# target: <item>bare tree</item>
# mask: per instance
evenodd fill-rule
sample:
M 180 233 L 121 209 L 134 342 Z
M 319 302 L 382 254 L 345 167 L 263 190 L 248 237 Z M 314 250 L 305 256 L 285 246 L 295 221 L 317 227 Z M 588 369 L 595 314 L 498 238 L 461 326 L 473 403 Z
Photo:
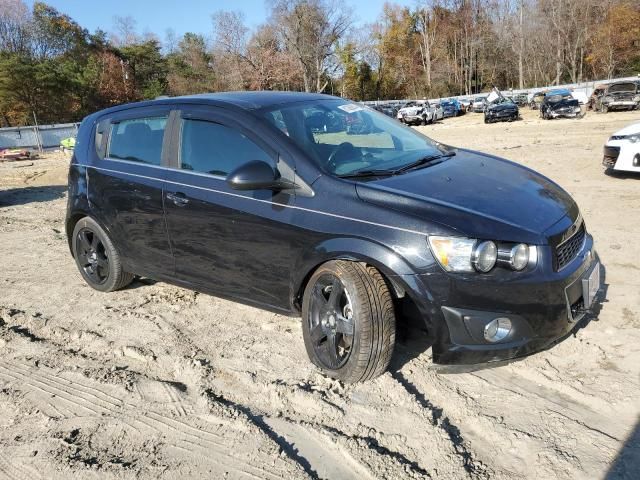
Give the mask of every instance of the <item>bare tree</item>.
M 111 40 L 115 45 L 124 46 L 132 45 L 138 42 L 137 23 L 133 17 L 129 16 L 124 17 L 120 16 L 114 16 L 113 19 L 114 31 L 111 35 Z
M 21 53 L 26 52 L 29 48 L 31 15 L 25 3 L 20 0 L 0 0 L 0 51 L 15 53 Z
M 440 5 L 436 0 L 425 0 L 423 4 L 418 8 L 416 25 L 420 38 L 420 51 L 422 63 L 426 79 L 427 88 L 431 90 L 432 82 L 432 66 L 434 59 L 434 49 L 438 36 L 438 18 L 435 9 Z
M 328 84 L 326 75 L 335 57 L 335 49 L 339 40 L 343 37 L 351 25 L 351 14 L 344 5 L 334 0 L 270 0 L 272 12 L 271 22 L 281 36 L 285 47 L 294 55 L 301 66 L 305 91 L 323 92 Z

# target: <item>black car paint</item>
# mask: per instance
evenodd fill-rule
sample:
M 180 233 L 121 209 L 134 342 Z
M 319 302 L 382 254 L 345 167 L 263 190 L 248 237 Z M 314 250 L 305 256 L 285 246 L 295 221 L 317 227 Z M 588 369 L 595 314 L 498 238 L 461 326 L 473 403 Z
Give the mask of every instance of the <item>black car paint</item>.
M 554 246 L 580 215 L 576 204 L 566 192 L 550 180 L 526 168 L 492 156 L 457 148 L 457 155 L 437 165 L 386 178 L 370 178 L 365 181 L 339 178 L 327 175 L 284 134 L 261 118 L 261 108 L 294 101 L 322 101 L 332 96 L 270 92 L 183 97 L 115 107 L 87 117 L 81 124 L 69 174 L 67 231 L 70 236 L 76 221 L 87 214 L 95 219 L 109 233 L 128 271 L 289 315 L 299 315 L 301 294 L 306 280 L 319 265 L 334 258 L 366 262 L 382 271 L 398 297 L 408 296 L 434 337 L 433 351 L 435 363 L 464 364 L 508 359 L 546 348 L 572 328 L 568 308 L 578 294 L 564 296 L 597 261 L 590 235 L 578 255 L 560 272 L 554 268 Z M 239 129 L 272 153 L 274 165 L 288 165 L 296 182 L 307 185 L 307 189 L 274 192 L 267 190 L 243 191 L 230 189 L 224 178 L 175 170 L 180 116 L 212 115 Z M 539 262 L 519 273 L 497 267 L 488 274 L 449 274 L 439 266 L 428 246 L 427 235 L 448 235 L 513 242 L 526 242 L 539 247 Z M 162 168 L 99 158 L 93 140 L 97 123 L 106 118 L 139 115 L 142 108 L 173 112 L 165 133 Z M 442 307 L 514 314 L 522 317 L 526 326 L 517 341 L 490 345 L 474 337 L 470 327 L 454 323 Z M 185 196 L 187 205 L 175 205 L 168 194 Z
M 579 113 L 580 105 L 578 100 L 572 97 L 570 98 L 563 98 L 558 101 L 553 101 L 553 96 L 546 96 L 540 106 L 541 116 L 548 118 L 552 118 L 552 114 L 558 117 L 573 117 L 578 116 Z M 578 112 L 575 112 L 577 108 Z
M 500 121 L 513 121 L 518 119 L 519 113 L 518 105 L 510 101 L 503 101 L 505 102 L 489 104 L 485 110 L 485 122 L 490 123 Z

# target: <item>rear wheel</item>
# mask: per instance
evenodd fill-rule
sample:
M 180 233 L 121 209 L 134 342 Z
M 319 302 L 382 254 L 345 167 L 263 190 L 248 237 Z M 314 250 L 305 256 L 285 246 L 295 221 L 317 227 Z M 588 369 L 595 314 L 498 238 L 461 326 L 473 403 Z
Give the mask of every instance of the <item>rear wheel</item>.
M 302 309 L 304 342 L 308 355 L 312 362 L 330 376 L 348 383 L 354 383 L 377 377 L 387 369 L 395 346 L 395 317 L 392 298 L 386 283 L 377 269 L 360 263 L 344 261 L 332 261 L 323 265 L 312 275 L 304 292 Z
M 105 231 L 91 217 L 83 217 L 75 226 L 72 239 L 72 250 L 78 268 L 85 281 L 94 289 L 105 292 L 110 292 L 123 288 L 133 281 L 134 275 L 123 270 L 119 255 Z

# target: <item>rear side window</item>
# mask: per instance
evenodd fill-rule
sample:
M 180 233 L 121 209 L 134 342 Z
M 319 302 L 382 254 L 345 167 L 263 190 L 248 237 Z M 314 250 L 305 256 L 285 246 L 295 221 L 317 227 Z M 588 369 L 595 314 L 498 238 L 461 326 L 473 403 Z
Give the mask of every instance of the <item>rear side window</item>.
M 162 148 L 164 132 L 167 121 L 167 117 L 151 117 L 145 118 L 126 120 L 121 121 L 112 125 L 108 151 L 108 157 L 114 159 L 119 159 L 153 165 L 161 165 Z
M 239 166 L 250 161 L 259 160 L 271 163 L 271 156 L 239 131 L 235 129 L 216 123 L 208 121 L 183 119 L 180 159 L 181 169 L 216 175 L 225 176 Z

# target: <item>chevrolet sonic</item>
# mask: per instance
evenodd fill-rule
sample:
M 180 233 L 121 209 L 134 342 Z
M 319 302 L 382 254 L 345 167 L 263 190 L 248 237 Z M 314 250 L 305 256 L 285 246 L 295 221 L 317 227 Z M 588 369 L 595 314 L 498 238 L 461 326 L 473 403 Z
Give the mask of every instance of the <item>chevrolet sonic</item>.
M 237 92 L 168 98 L 114 107 L 91 115 L 82 122 L 70 168 L 66 227 L 70 249 L 82 277 L 93 288 L 107 293 L 125 287 L 139 275 L 301 318 L 304 343 L 311 361 L 327 374 L 349 383 L 375 378 L 387 369 L 394 349 L 397 322 L 408 317 L 420 318 L 431 337 L 434 363 L 449 366 L 474 366 L 518 358 L 553 346 L 588 317 L 601 286 L 600 262 L 576 202 L 555 183 L 530 169 L 490 155 L 440 144 L 365 106 L 327 95 L 280 92 Z

